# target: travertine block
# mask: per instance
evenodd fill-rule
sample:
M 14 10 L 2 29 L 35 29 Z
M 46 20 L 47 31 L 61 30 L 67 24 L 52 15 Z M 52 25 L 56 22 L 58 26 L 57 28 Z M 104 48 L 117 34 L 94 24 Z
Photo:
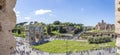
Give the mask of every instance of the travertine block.
M 14 7 L 16 3 L 16 0 L 0 0 L 0 55 L 12 55 L 13 52 L 15 47 L 16 47 L 16 43 L 15 39 L 12 34 L 12 30 L 14 27 L 16 23 L 16 16 L 14 11 L 13 10 Z

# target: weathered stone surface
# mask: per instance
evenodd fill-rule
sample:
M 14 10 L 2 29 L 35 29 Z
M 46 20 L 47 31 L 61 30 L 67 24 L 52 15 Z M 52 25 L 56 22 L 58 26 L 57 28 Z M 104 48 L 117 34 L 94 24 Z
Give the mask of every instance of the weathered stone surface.
M 16 0 L 0 0 L 0 55 L 12 55 L 13 52 L 15 47 L 16 47 L 16 43 L 15 39 L 12 34 L 12 32 L 11 32 L 14 27 L 16 23 L 16 16 L 14 11 L 13 10 L 14 7 L 16 3 Z
M 116 46 L 119 47 L 120 47 L 120 0 L 115 0 L 115 33 L 119 34 L 117 36 L 116 42 Z M 117 51 L 118 54 L 120 54 L 120 50 L 118 47 Z

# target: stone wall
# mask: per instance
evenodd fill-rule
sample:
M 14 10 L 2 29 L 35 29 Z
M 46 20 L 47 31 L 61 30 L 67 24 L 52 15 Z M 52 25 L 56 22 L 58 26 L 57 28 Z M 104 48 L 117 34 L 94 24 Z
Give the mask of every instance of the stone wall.
M 12 34 L 12 30 L 14 27 L 16 23 L 16 16 L 14 11 L 13 10 L 14 6 L 15 8 L 16 0 L 0 0 L 0 55 L 12 55 L 13 52 L 15 47 L 16 47 L 16 43 L 15 39 Z
M 116 41 L 116 46 L 119 47 L 120 47 L 120 0 L 115 0 L 115 33 L 119 34 L 118 35 Z M 120 55 L 120 49 L 117 49 L 117 53 Z

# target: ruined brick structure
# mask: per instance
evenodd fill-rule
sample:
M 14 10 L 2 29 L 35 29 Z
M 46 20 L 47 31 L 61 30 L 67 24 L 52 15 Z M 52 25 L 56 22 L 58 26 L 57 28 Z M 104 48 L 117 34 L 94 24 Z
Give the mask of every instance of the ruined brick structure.
M 16 23 L 16 16 L 14 11 L 13 10 L 14 6 L 15 8 L 16 0 L 0 0 L 0 55 L 12 55 L 13 52 L 15 47 L 16 47 L 16 44 L 15 39 L 12 34 L 12 30 L 14 27 Z
M 97 24 L 95 28 L 98 30 L 104 30 L 109 31 L 114 30 L 115 27 L 114 24 L 107 24 L 106 21 L 105 23 L 103 19 L 102 22 L 100 22 Z

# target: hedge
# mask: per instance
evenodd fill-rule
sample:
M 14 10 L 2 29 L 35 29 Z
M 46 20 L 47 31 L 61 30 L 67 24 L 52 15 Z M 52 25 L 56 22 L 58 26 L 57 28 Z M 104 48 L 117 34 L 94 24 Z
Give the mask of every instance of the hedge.
M 89 43 L 93 44 L 97 44 L 102 43 L 111 42 L 111 40 L 112 42 L 111 37 L 89 37 L 88 40 Z

